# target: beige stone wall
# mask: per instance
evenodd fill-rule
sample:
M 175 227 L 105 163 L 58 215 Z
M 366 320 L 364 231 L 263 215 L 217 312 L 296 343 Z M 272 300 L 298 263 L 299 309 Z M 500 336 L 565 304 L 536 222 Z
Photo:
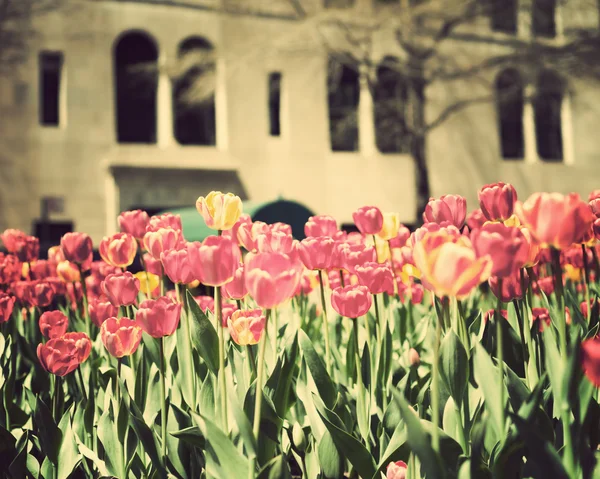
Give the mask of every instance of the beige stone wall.
M 70 11 L 53 13 L 40 20 L 29 61 L 16 77 L 28 85 L 25 102 L 14 104 L 14 79 L 0 79 L 2 114 L 0 118 L 0 229 L 11 226 L 28 230 L 32 220 L 39 215 L 39 199 L 46 194 L 64 196 L 66 210 L 58 219 L 74 219 L 76 229 L 91 233 L 95 242 L 114 227 L 114 213 L 139 199 L 154 207 L 164 201 L 174 206 L 185 199 L 193 200 L 211 189 L 231 189 L 259 202 L 280 196 L 301 202 L 315 212 L 332 214 L 342 222 L 351 222 L 351 211 L 365 204 L 378 204 L 382 209 L 399 211 L 404 222 L 414 221 L 413 165 L 410 158 L 400 155 L 382 155 L 376 152 L 338 153 L 330 152 L 325 71 L 326 57 L 313 26 L 290 21 L 240 15 L 221 16 L 209 10 L 183 8 L 148 3 L 90 1 L 74 3 Z M 217 107 L 218 147 L 181 147 L 168 134 L 159 145 L 118 145 L 115 137 L 112 45 L 121 33 L 131 29 L 142 29 L 157 39 L 163 67 L 173 60 L 179 42 L 193 34 L 208 38 L 219 52 Z M 572 164 L 550 165 L 537 162 L 506 162 L 500 159 L 496 115 L 493 103 L 475 105 L 451 118 L 430 135 L 428 147 L 433 195 L 453 192 L 466 196 L 471 208 L 475 206 L 478 186 L 498 180 L 513 182 L 522 198 L 537 190 L 586 193 L 600 186 L 600 145 L 596 139 L 600 87 L 593 83 L 571 80 Z M 67 124 L 60 128 L 44 128 L 37 124 L 37 53 L 41 48 L 65 52 Z M 474 92 L 489 93 L 479 82 L 433 85 L 428 92 L 428 116 L 433 119 L 445 106 Z M 268 135 L 267 78 L 271 70 L 283 73 L 282 136 L 274 139 Z M 473 62 L 502 48 L 488 45 L 460 44 L 448 50 L 460 61 Z M 380 57 L 398 52 L 390 34 L 380 32 L 374 50 Z M 278 13 L 285 16 L 290 2 L 283 2 Z M 308 8 L 319 8 L 316 0 Z

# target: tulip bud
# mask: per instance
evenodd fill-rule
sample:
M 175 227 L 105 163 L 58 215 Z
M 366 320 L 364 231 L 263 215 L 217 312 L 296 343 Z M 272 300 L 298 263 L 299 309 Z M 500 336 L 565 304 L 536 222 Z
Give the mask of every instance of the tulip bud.
M 363 206 L 353 213 L 353 220 L 359 231 L 365 235 L 371 235 L 378 234 L 381 230 L 383 226 L 383 214 L 379 208 L 372 206 Z
M 123 273 L 109 274 L 102 283 L 101 288 L 103 292 L 107 297 L 113 306 L 126 306 L 135 304 L 140 288 L 140 281 L 131 272 L 125 272 Z
M 423 221 L 426 223 L 431 222 L 440 224 L 444 222 L 451 224 L 460 229 L 464 224 L 466 217 L 466 199 L 458 195 L 445 195 L 437 199 L 431 198 L 428 203 L 423 214 Z
M 11 317 L 16 299 L 14 296 L 10 296 L 4 293 L 0 293 L 0 324 L 7 322 Z
M 395 461 L 397 462 L 392 462 L 388 464 L 386 471 L 386 479 L 405 479 L 407 474 L 407 464 L 402 461 Z
M 102 324 L 100 331 L 101 338 L 104 345 L 108 352 L 114 357 L 119 358 L 133 354 L 137 349 L 142 338 L 142 330 L 136 322 L 124 317 L 118 318 L 112 317 L 107 319 Z
M 207 226 L 212 229 L 219 230 L 228 230 L 232 228 L 238 220 L 242 212 L 242 202 L 239 197 L 231 193 L 224 194 L 219 191 L 212 191 L 205 197 L 199 197 L 196 203 L 196 207 L 198 211 L 203 217 Z
M 69 322 L 67 316 L 60 311 L 56 310 L 54 311 L 47 311 L 42 314 L 39 319 L 39 327 L 42 335 L 49 339 L 52 339 L 63 336 L 67 332 Z
M 420 364 L 420 356 L 416 349 L 412 348 L 411 348 L 408 353 L 408 357 L 410 366 L 413 367 L 418 367 Z
M 298 422 L 294 422 L 292 430 L 292 440 L 294 445 L 297 450 L 301 452 L 305 451 L 308 444 L 305 434 L 303 429 Z
M 93 257 L 93 246 L 91 237 L 87 234 L 74 232 L 65 234 L 61 240 L 61 247 L 66 260 L 81 266 L 84 266 L 84 269 L 88 269 L 91 264 Z
M 266 319 L 261 309 L 255 309 L 253 310 L 247 310 L 243 311 L 239 310 L 233 312 L 227 323 L 231 337 L 236 343 L 242 346 L 258 344 L 266 325 Z
M 137 251 L 137 241 L 133 236 L 127 233 L 117 233 L 111 236 L 106 237 L 102 240 L 99 246 L 99 251 L 100 255 L 105 262 L 113 266 L 121 268 L 125 268 L 132 264 L 135 258 Z
M 118 218 L 118 222 L 121 232 L 126 233 L 134 237 L 136 240 L 141 241 L 145 235 L 147 226 L 149 222 L 149 217 L 146 211 L 139 210 L 127 211 L 121 213 Z

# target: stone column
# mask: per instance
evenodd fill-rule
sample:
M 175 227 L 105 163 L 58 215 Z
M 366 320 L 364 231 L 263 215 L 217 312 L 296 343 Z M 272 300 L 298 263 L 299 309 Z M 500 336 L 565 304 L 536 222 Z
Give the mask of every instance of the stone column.
M 166 56 L 162 53 L 159 58 L 158 65 L 157 107 L 157 143 L 160 148 L 166 148 L 170 146 L 174 143 L 173 130 L 174 130 L 173 115 L 173 104 L 172 83 L 166 67 Z
M 524 143 L 524 150 L 525 162 L 530 164 L 537 163 L 538 159 L 537 148 L 534 110 L 533 105 L 533 100 L 534 90 L 533 86 L 529 85 L 524 90 L 525 99 L 523 115 Z
M 228 151 L 228 126 L 227 93 L 227 78 L 226 63 L 224 58 L 218 57 L 216 61 L 215 88 L 215 109 L 216 145 L 217 149 L 223 151 Z
M 360 65 L 359 70 L 359 79 L 360 89 L 358 111 L 358 123 L 359 151 L 366 156 L 373 156 L 376 152 L 374 117 L 374 107 L 372 95 L 368 83 L 368 70 L 366 65 Z

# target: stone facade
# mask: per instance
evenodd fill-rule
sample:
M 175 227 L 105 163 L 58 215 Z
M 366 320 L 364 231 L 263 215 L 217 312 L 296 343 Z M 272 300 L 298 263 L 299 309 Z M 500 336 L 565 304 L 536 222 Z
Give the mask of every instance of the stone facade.
M 334 215 L 340 222 L 351 222 L 352 211 L 365 204 L 375 204 L 388 211 L 399 211 L 404 222 L 414 222 L 415 201 L 412 160 L 408 155 L 379 153 L 374 145 L 371 102 L 366 85 L 362 88 L 359 107 L 360 149 L 356 152 L 331 152 L 327 104 L 327 56 L 313 22 L 294 20 L 293 2 L 282 0 L 237 0 L 241 14 L 221 14 L 214 9 L 219 0 L 158 1 L 81 0 L 35 20 L 38 34 L 33 40 L 28 62 L 11 78 L 0 79 L 0 181 L 0 229 L 15 227 L 30 231 L 32 221 L 40 216 L 40 197 L 57 196 L 65 198 L 65 211 L 52 219 L 73 221 L 76 230 L 90 232 L 95 242 L 116 229 L 116 215 L 125 208 L 145 206 L 154 208 L 193 205 L 196 197 L 214 189 L 228 190 L 255 201 L 271 200 L 281 196 L 302 203 L 315 212 Z M 537 190 L 586 193 L 600 186 L 600 144 L 595 137 L 599 118 L 600 85 L 570 77 L 562 109 L 564 161 L 548 164 L 537 158 L 532 123 L 525 118 L 525 156 L 521 161 L 506 161 L 501 158 L 495 102 L 479 103 L 457 113 L 432 132 L 427 142 L 433 196 L 454 192 L 466 196 L 471 209 L 476 206 L 476 192 L 480 185 L 500 180 L 513 183 L 522 198 Z M 143 31 L 153 39 L 158 50 L 157 144 L 119 144 L 116 139 L 113 47 L 120 36 L 129 31 Z M 182 146 L 174 139 L 169 70 L 182 41 L 195 35 L 209 40 L 217 53 L 215 74 L 216 146 Z M 59 51 L 64 54 L 60 125 L 53 128 L 38 124 L 38 55 L 39 51 Z M 444 108 L 467 95 L 489 94 L 479 79 L 432 85 L 428 90 L 427 115 L 433 118 Z M 447 45 L 458 61 L 473 62 L 506 49 L 501 42 L 484 44 L 464 40 Z M 281 72 L 281 136 L 270 136 L 267 80 L 270 72 Z M 375 35 L 374 56 L 401 55 L 391 31 L 383 30 Z M 598 28 L 598 14 L 585 15 L 564 13 L 561 28 L 567 29 L 570 21 L 585 22 L 587 27 Z M 322 9 L 320 0 L 301 1 L 310 15 Z M 489 31 L 488 23 L 472 24 L 472 31 Z M 521 23 L 518 35 L 528 35 Z M 494 74 L 490 73 L 486 79 L 493 84 Z M 255 14 L 243 14 L 244 7 Z

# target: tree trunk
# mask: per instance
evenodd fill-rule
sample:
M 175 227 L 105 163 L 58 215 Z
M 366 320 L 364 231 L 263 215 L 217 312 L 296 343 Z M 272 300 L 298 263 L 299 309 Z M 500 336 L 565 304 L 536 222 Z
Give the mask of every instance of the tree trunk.
M 417 59 L 411 62 L 410 73 L 410 91 L 411 119 L 411 153 L 413 158 L 415 169 L 415 174 L 414 179 L 416 199 L 416 224 L 420 225 L 422 222 L 422 214 L 430 197 L 430 192 L 429 175 L 426 154 L 426 134 L 425 105 L 426 107 L 425 86 L 423 62 Z

